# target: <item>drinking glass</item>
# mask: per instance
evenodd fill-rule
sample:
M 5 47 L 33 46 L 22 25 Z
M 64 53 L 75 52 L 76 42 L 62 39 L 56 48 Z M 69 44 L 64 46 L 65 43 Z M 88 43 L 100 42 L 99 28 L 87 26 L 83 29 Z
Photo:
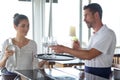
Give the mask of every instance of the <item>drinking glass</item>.
M 11 38 L 8 39 L 8 44 L 7 48 L 8 50 L 12 50 L 14 52 L 13 56 L 10 56 L 14 58 L 12 58 L 13 60 L 13 62 L 8 66 L 12 69 L 9 71 L 14 71 L 16 65 L 16 61 L 15 50 L 15 45 L 13 43 Z
M 57 39 L 56 41 L 55 37 L 49 37 L 49 46 L 52 46 L 57 45 Z M 50 47 L 49 51 L 51 52 L 48 52 L 52 54 L 51 57 L 53 58 L 57 57 L 55 55 L 55 53 Z
M 48 43 L 49 45 L 48 40 L 50 38 L 46 37 L 43 37 L 42 40 L 42 45 L 43 49 L 44 57 L 48 57 L 48 55 L 47 55 L 49 51 L 48 48 Z
M 15 51 L 15 47 L 13 43 L 11 38 L 9 38 L 8 41 L 8 50 L 12 50 Z

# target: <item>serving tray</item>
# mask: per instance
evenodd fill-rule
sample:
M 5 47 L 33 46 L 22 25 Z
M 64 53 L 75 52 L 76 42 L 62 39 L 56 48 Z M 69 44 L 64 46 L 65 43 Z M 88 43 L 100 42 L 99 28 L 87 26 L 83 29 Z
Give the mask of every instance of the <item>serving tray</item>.
M 73 60 L 74 58 L 74 56 L 65 54 L 53 54 L 55 55 L 51 54 L 47 54 L 47 56 L 44 54 L 38 54 L 34 56 L 37 57 L 35 58 L 46 60 L 51 60 L 60 61 L 64 61 Z

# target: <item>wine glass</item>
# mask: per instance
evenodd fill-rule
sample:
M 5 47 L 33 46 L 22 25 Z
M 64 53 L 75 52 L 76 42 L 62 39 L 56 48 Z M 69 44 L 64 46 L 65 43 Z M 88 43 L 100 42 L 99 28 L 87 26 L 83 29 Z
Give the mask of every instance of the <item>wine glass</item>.
M 14 71 L 16 65 L 16 61 L 15 50 L 15 46 L 12 41 L 12 38 L 9 38 L 8 40 L 8 44 L 7 48 L 8 50 L 12 50 L 14 52 L 13 56 L 11 56 L 13 60 L 13 61 L 14 62 L 9 65 L 11 69 L 10 70 L 10 71 Z
M 57 39 L 56 41 L 55 37 L 49 37 L 49 46 L 52 46 L 57 45 Z M 51 52 L 48 52 L 52 54 L 51 57 L 54 58 L 56 57 L 55 54 L 54 50 L 50 49 L 48 50 Z
M 48 55 L 47 55 L 49 51 L 48 48 L 48 39 L 50 38 L 46 37 L 43 37 L 42 40 L 42 45 L 43 49 L 44 57 L 48 57 Z
M 15 47 L 13 43 L 11 38 L 9 38 L 8 41 L 8 50 L 10 50 L 15 51 Z

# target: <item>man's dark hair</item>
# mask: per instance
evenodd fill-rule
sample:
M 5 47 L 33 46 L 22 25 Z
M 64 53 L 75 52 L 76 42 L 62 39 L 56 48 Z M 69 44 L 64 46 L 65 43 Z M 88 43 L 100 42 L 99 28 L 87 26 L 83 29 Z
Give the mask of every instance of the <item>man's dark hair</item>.
M 84 5 L 84 10 L 87 9 L 88 9 L 94 14 L 96 12 L 98 12 L 101 20 L 102 18 L 102 9 L 100 5 L 96 3 L 91 3 L 89 4 L 85 6 Z

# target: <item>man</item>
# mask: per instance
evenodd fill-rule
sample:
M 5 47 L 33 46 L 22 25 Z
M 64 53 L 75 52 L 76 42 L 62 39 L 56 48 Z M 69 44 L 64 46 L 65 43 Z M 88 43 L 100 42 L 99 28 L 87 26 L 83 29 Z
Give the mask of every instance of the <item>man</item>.
M 89 44 L 87 50 L 82 50 L 79 46 L 79 42 L 77 41 L 74 42 L 73 47 L 74 48 L 69 48 L 62 45 L 52 46 L 52 49 L 57 53 L 68 53 L 72 55 L 81 59 L 84 59 L 85 61 L 85 70 L 86 72 L 94 74 L 105 78 L 109 78 L 109 77 L 111 73 L 111 69 L 113 57 L 114 52 L 116 45 L 116 37 L 115 33 L 104 24 L 102 22 L 102 9 L 100 5 L 96 3 L 92 3 L 85 6 L 84 7 L 84 20 L 86 23 L 88 27 L 88 28 L 92 28 L 94 30 L 93 34 L 90 39 L 89 42 Z

